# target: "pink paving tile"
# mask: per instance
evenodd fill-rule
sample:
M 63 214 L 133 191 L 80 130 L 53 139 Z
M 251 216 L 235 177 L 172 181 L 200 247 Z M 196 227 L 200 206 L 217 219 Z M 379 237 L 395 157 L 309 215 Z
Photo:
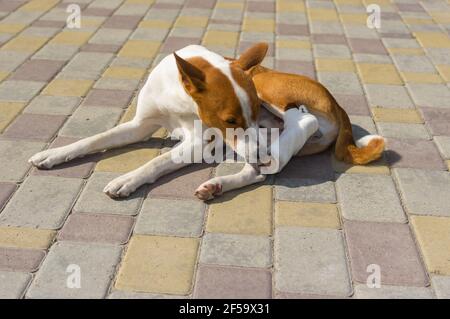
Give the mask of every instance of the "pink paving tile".
M 20 66 L 13 74 L 9 79 L 14 80 L 37 81 L 41 81 L 46 82 L 50 81 L 63 66 L 65 62 L 61 61 L 47 60 L 32 59 L 34 60 L 29 60 Z
M 450 109 L 446 109 L 421 107 L 420 110 L 427 126 L 432 134 L 433 135 L 450 135 Z
M 165 41 L 161 49 L 161 52 L 166 53 L 171 53 L 184 47 L 191 44 L 200 44 L 200 38 L 182 37 L 168 37 Z
M 309 77 L 313 79 L 316 79 L 315 69 L 313 63 L 311 62 L 302 61 L 288 60 L 276 60 L 276 70 L 283 72 L 290 73 L 298 74 Z
M 216 1 L 217 0 L 187 0 L 186 4 L 185 5 L 186 8 L 193 8 L 206 9 L 210 9 L 214 8 Z
M 381 11 L 381 19 L 384 20 L 401 20 L 401 16 L 398 13 L 394 12 L 387 12 Z
M 1 0 L 0 3 L 0 11 L 11 12 L 15 10 L 26 2 L 25 0 Z
M 85 3 L 71 0 L 70 3 L 71 4 L 75 4 L 79 6 L 80 6 L 81 9 L 83 9 L 87 7 L 89 3 Z M 67 8 L 69 4 L 67 2 L 63 2 L 58 4 L 54 7 L 59 8 L 67 9 L 65 8 Z
M 0 270 L 13 271 L 32 272 L 37 270 L 39 266 L 45 255 L 45 252 L 41 250 L 23 249 L 10 248 L 0 247 Z
M 357 115 L 370 116 L 369 108 L 366 100 L 363 95 L 345 95 L 335 94 L 334 97 L 340 106 L 350 115 Z
M 222 19 L 210 19 L 209 22 L 211 24 L 225 24 L 236 25 L 240 25 L 241 23 L 241 21 L 234 20 Z
M 178 9 L 183 5 L 175 3 L 170 3 L 156 2 L 152 7 L 152 9 Z
M 374 39 L 351 38 L 348 38 L 350 47 L 353 52 L 354 53 L 377 54 L 381 54 L 386 55 L 388 54 L 383 44 L 380 40 Z
M 194 193 L 198 186 L 209 179 L 212 173 L 211 166 L 200 164 L 194 164 L 190 166 L 177 171 L 161 178 L 154 184 L 150 185 L 149 197 L 170 197 L 191 198 L 195 198 Z
M 393 139 L 389 138 L 387 142 L 387 148 L 386 157 L 388 162 L 391 167 L 414 168 L 429 169 L 442 170 L 446 170 L 447 168 L 443 161 L 437 148 L 433 141 L 410 139 Z
M 408 39 L 412 38 L 412 35 L 409 33 L 385 33 L 381 32 L 380 34 L 382 38 L 395 38 L 404 39 Z
M 82 11 L 82 15 L 87 16 L 111 16 L 114 11 L 114 9 L 102 8 L 88 8 Z
M 112 53 L 114 53 L 118 52 L 121 47 L 121 46 L 116 45 L 102 44 L 95 44 L 87 43 L 89 44 L 85 44 L 81 49 L 81 51 L 90 52 Z
M 416 246 L 408 225 L 396 223 L 376 223 L 349 221 L 345 221 L 344 225 L 349 251 L 352 272 L 355 280 L 362 283 L 366 283 L 368 276 L 372 273 L 367 271 L 367 267 L 372 264 L 380 265 L 381 274 L 381 285 L 399 285 L 426 286 L 428 283 L 428 279 L 424 269 Z
M 312 42 L 316 44 L 347 44 L 347 41 L 345 37 L 340 35 L 332 34 L 312 34 L 311 37 Z
M 88 155 L 82 158 L 78 158 L 62 164 L 56 166 L 49 170 L 46 170 L 34 168 L 33 169 L 31 174 L 36 175 L 54 176 L 74 178 L 87 178 L 92 171 L 95 165 L 101 158 L 101 154 L 91 154 L 93 155 Z M 57 137 L 50 146 L 50 148 L 58 147 L 70 144 L 79 140 L 75 138 Z
M 74 213 L 69 216 L 58 236 L 58 240 L 61 241 L 94 242 L 117 244 L 123 244 L 128 241 L 134 222 L 134 218 L 128 216 L 124 216 L 100 214 L 96 214 Z
M 397 3 L 396 6 L 398 7 L 399 11 L 412 12 L 425 12 L 421 5 L 417 3 Z
M 276 29 L 276 33 L 279 35 L 289 35 L 304 36 L 308 36 L 309 34 L 309 30 L 308 25 L 285 24 L 284 24 L 277 24 Z
M 250 12 L 274 12 L 275 10 L 275 3 L 271 2 L 252 1 L 248 1 L 247 4 L 247 11 Z
M 345 296 L 341 296 L 321 295 L 296 293 L 292 293 L 280 292 L 276 291 L 275 294 L 275 299 L 350 299 L 350 297 Z
M 128 107 L 129 103 L 133 96 L 134 92 L 132 91 L 119 90 L 101 89 L 92 89 L 89 93 L 86 99 L 83 104 L 85 106 L 93 106 L 116 107 L 120 107 L 124 108 Z
M 46 27 L 57 28 L 61 28 L 65 26 L 66 25 L 66 21 L 61 21 L 43 20 L 38 20 L 34 22 L 33 21 L 32 26 L 37 27 Z
M 17 117 L 13 123 L 9 126 L 3 134 L 3 137 L 20 139 L 24 139 L 42 141 L 48 141 L 55 135 L 66 119 L 66 116 L 52 115 L 34 114 L 24 113 Z
M 256 44 L 256 42 L 246 41 L 242 41 L 239 43 L 239 47 L 238 52 L 240 54 L 247 50 L 249 48 Z M 274 44 L 272 43 L 268 43 L 268 50 L 266 56 L 274 56 Z
M 271 274 L 268 270 L 258 269 L 249 269 L 228 267 L 224 267 L 201 265 L 198 270 L 196 282 L 194 290 L 194 298 L 201 299 L 207 298 L 210 299 L 270 299 L 272 287 L 271 278 Z
M 0 182 L 0 212 L 12 194 L 16 189 L 16 185 L 17 184 Z
M 128 29 L 135 29 L 141 19 L 141 16 L 121 15 L 113 15 L 101 26 L 107 28 Z
M 290 161 L 277 176 L 277 178 L 309 178 L 313 179 L 334 180 L 335 176 L 331 161 L 331 155 L 329 150 L 318 154 L 301 157 L 293 157 Z

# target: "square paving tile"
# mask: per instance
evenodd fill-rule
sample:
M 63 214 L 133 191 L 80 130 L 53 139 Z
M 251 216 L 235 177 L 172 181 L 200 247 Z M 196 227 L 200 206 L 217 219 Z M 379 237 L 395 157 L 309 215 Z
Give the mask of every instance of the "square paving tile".
M 435 292 L 438 299 L 450 299 L 450 276 L 433 276 L 431 281 Z
M 33 272 L 37 270 L 45 256 L 45 251 L 43 250 L 28 249 L 8 248 L 0 247 L 0 270 L 22 272 Z
M 16 184 L 12 183 L 8 183 L 0 182 L 0 211 L 4 206 L 16 189 L 17 188 Z
M 45 82 L 31 81 L 26 81 L 9 80 L 3 81 L 0 85 L 0 101 L 13 102 L 27 102 L 33 98 L 45 85 Z
M 19 272 L 0 271 L 0 281 L 2 282 L 2 286 L 0 289 L 0 299 L 18 299 L 22 298 L 26 288 L 27 288 L 28 284 L 31 280 L 31 275 L 27 273 Z
M 8 138 L 41 141 L 45 142 L 51 140 L 54 135 L 55 135 L 66 119 L 66 116 L 60 115 L 29 114 L 22 114 L 16 118 L 14 122 L 7 128 L 3 134 L 3 136 Z
M 40 81 L 47 82 L 52 79 L 55 74 L 61 69 L 64 64 L 62 61 L 33 59 L 26 62 L 19 67 L 9 79 L 15 80 L 34 81 Z
M 336 205 L 331 204 L 311 203 L 294 202 L 284 201 L 277 201 L 275 204 L 275 226 L 295 226 L 302 227 L 335 228 L 340 228 L 340 223 L 338 210 Z
M 450 110 L 446 109 L 432 108 L 420 108 L 422 114 L 426 124 L 430 131 L 432 135 L 445 135 L 450 136 Z
M 47 249 L 51 244 L 56 233 L 55 231 L 50 230 L 46 229 L 42 229 L 19 227 L 0 227 L 0 246 L 7 247 L 21 248 L 36 249 Z
M 370 288 L 365 285 L 355 285 L 355 291 L 354 298 L 359 299 L 433 299 L 434 297 L 431 289 L 423 287 L 397 286 L 383 286 L 380 288 Z
M 387 52 L 383 44 L 380 40 L 371 39 L 355 38 L 348 38 L 349 42 L 351 48 L 354 53 L 378 54 L 382 54 L 386 56 Z
M 202 299 L 206 298 L 210 299 L 266 299 L 271 298 L 272 282 L 271 275 L 268 270 L 256 269 L 249 269 L 203 265 L 199 267 L 193 296 L 197 299 Z
M 308 202 L 333 203 L 336 203 L 336 195 L 334 186 L 334 182 L 325 180 L 315 179 L 303 179 L 276 178 L 275 197 L 278 200 L 299 201 Z
M 94 89 L 90 91 L 90 92 L 83 103 L 84 106 L 98 106 L 113 107 L 117 107 L 126 108 L 129 104 L 134 93 L 133 91 L 116 90 Z
M 395 223 L 377 223 L 346 221 L 344 225 L 349 251 L 351 266 L 353 274 L 353 278 L 360 283 L 366 283 L 372 272 L 368 270 L 370 265 L 378 265 L 380 268 L 380 283 L 383 287 L 385 285 L 412 286 L 426 286 L 429 282 L 420 258 L 418 251 L 408 225 Z
M 81 100 L 79 97 L 50 96 L 39 95 L 31 101 L 31 103 L 24 109 L 24 113 L 38 114 L 57 115 L 68 115 L 72 114 L 73 110 L 78 106 Z

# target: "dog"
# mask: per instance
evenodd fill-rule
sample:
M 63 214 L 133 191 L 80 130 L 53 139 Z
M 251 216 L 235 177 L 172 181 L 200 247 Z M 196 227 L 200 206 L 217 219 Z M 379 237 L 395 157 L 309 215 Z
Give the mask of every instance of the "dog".
M 237 59 L 225 58 L 199 45 L 190 45 L 167 56 L 154 68 L 138 95 L 136 116 L 132 120 L 101 133 L 62 147 L 42 151 L 31 157 L 28 162 L 39 168 L 49 169 L 56 165 L 84 155 L 126 145 L 147 139 L 161 126 L 171 132 L 181 127 L 191 133 L 194 129 L 194 122 L 199 119 L 204 127 L 213 127 L 222 132 L 227 144 L 235 149 L 236 139 L 227 140 L 227 128 L 258 129 L 260 124 L 270 127 L 283 127 L 278 152 L 272 152 L 270 161 L 278 161 L 278 172 L 297 151 L 301 156 L 325 151 L 336 139 L 336 158 L 354 164 L 365 164 L 380 157 L 384 148 L 384 138 L 370 135 L 354 142 L 350 122 L 347 115 L 325 88 L 317 82 L 302 76 L 278 72 L 261 66 L 268 49 L 267 43 L 258 43 L 247 50 Z M 104 187 L 104 192 L 112 198 L 127 197 L 141 185 L 155 182 L 159 177 L 184 167 L 190 163 L 173 161 L 174 155 L 181 150 L 193 152 L 197 147 L 204 148 L 208 142 L 201 139 L 184 139 L 168 152 L 164 153 L 138 168 L 113 180 Z M 246 162 L 242 171 L 237 174 L 212 179 L 200 185 L 195 194 L 200 199 L 207 200 L 224 192 L 264 180 L 266 176 L 260 172 L 263 165 Z

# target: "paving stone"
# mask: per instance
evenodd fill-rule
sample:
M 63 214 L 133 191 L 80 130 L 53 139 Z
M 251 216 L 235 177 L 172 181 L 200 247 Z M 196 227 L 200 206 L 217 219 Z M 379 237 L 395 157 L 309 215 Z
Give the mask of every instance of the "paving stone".
M 76 214 L 71 214 L 58 235 L 58 241 L 94 242 L 116 244 L 125 244 L 129 239 L 134 222 L 134 218 L 122 216 L 101 214 L 96 214 L 74 213 Z
M 430 131 L 432 135 L 450 135 L 450 110 L 445 109 L 433 108 L 420 108 L 422 114 L 427 126 Z
M 350 37 L 352 38 L 348 38 L 350 47 L 354 53 L 378 54 L 383 54 L 383 55 L 387 54 L 387 52 L 382 42 L 379 40 L 372 39 L 354 38 Z
M 200 259 L 200 263 L 244 267 L 254 267 L 265 268 L 270 267 L 272 263 L 271 256 L 271 242 L 269 238 L 270 237 L 262 236 L 227 234 L 213 233 L 207 233 L 203 238 Z
M 109 18 L 103 25 L 103 27 L 117 29 L 132 29 L 136 28 L 136 27 L 141 19 L 142 18 L 138 16 L 126 15 L 115 14 Z
M 17 139 L 22 139 L 40 141 L 49 141 L 55 135 L 66 119 L 66 117 L 61 115 L 28 114 L 22 114 L 16 118 L 14 122 L 4 131 L 3 136 L 8 138 Z
M 129 40 L 122 48 L 119 52 L 118 56 L 124 57 L 143 58 L 147 58 L 149 59 L 154 57 L 159 49 L 160 43 L 156 42 L 140 40 Z M 167 40 L 166 43 L 167 45 Z
M 446 159 L 450 159 L 450 137 L 448 136 L 436 136 L 435 135 L 434 140 L 442 156 Z
M 194 193 L 198 186 L 209 179 L 211 175 L 211 166 L 200 164 L 196 164 L 182 169 L 162 177 L 153 184 L 150 185 L 149 197 L 164 197 L 187 198 L 195 199 Z
M 446 108 L 450 108 L 450 90 L 445 85 L 441 84 L 412 84 L 408 83 L 407 87 L 416 105 L 427 107 Z
M 108 53 L 116 53 L 120 50 L 120 46 L 119 45 L 109 44 L 102 44 L 90 43 L 86 43 L 81 49 L 82 52 L 89 52 Z
M 331 164 L 330 153 L 326 151 L 319 154 L 312 155 L 301 157 L 295 157 L 290 160 L 288 164 L 284 167 L 282 171 L 275 176 L 278 178 L 297 178 L 328 180 L 334 180 L 334 173 Z
M 92 89 L 86 99 L 83 103 L 84 106 L 95 106 L 116 107 L 120 107 L 122 108 L 127 107 L 132 97 L 133 93 L 132 91 L 116 90 L 112 90 Z
M 321 83 L 328 88 L 332 94 L 360 95 L 362 95 L 363 91 L 358 78 L 356 74 L 347 72 L 346 73 L 332 72 L 318 72 L 318 78 Z
M 65 31 L 61 32 L 51 40 L 51 43 L 56 44 L 76 45 L 80 46 L 87 42 L 90 37 L 92 36 L 92 32 L 70 31 Z
M 347 114 L 352 115 L 362 115 L 366 116 L 371 114 L 370 113 L 366 99 L 363 95 L 355 95 L 336 94 L 334 97 L 341 107 L 345 110 Z
M 232 192 L 228 192 L 216 199 L 210 202 L 210 208 L 207 220 L 206 229 L 209 232 L 214 232 L 238 234 L 259 235 L 270 235 L 272 228 L 272 189 L 267 186 L 249 186 L 245 191 L 241 190 Z
M 134 232 L 138 234 L 160 235 L 164 235 L 184 237 L 198 237 L 201 235 L 205 212 L 205 205 L 199 201 L 189 200 L 159 199 L 157 198 L 149 198 L 144 201 L 144 204 L 138 218 Z
M 48 229 L 58 229 L 62 224 L 69 212 L 83 184 L 83 180 L 44 176 L 29 176 L 25 181 L 7 205 L 0 216 L 0 224 L 4 226 L 32 227 Z
M 434 143 L 431 141 L 416 139 L 391 139 L 388 140 L 387 147 L 388 151 L 386 154 L 388 163 L 392 167 L 431 169 L 438 170 L 445 170 L 447 169 Z
M 7 247 L 23 248 L 36 249 L 44 249 L 48 248 L 51 244 L 55 235 L 55 232 L 51 230 L 43 229 L 24 228 L 16 227 L 0 227 L 0 246 Z
M 70 115 L 80 103 L 81 99 L 78 97 L 54 96 L 49 96 L 39 95 L 31 101 L 31 103 L 24 109 L 24 113 L 40 114 L 57 115 Z
M 108 299 L 185 299 L 188 297 L 186 296 L 177 295 L 163 294 L 139 293 L 136 292 L 124 291 L 114 290 L 108 295 Z
M 0 299 L 18 299 L 22 298 L 23 294 L 29 283 L 31 279 L 31 275 L 30 274 L 18 272 L 0 271 L 0 282 L 2 282 L 2 286 L 0 289 Z
M 132 237 L 118 273 L 115 287 L 120 290 L 140 292 L 161 293 L 178 294 L 185 295 L 191 292 L 192 284 L 192 280 L 197 256 L 198 244 L 198 240 L 191 238 L 165 237 L 136 235 Z
M 395 169 L 394 172 L 404 203 L 406 210 L 409 214 L 424 215 L 450 216 L 448 209 L 450 201 L 446 195 L 450 189 L 449 188 L 449 183 L 450 177 L 449 172 L 443 171 L 412 169 Z
M 442 299 L 450 299 L 450 276 L 433 276 L 431 280 L 437 298 Z
M 362 81 L 363 83 L 374 84 L 382 84 L 399 85 L 404 84 L 394 66 L 390 64 L 365 63 L 357 63 L 357 67 Z
M 33 272 L 37 270 L 45 256 L 45 251 L 43 250 L 28 249 L 8 248 L 0 247 L 0 270 L 22 272 Z
M 432 139 L 426 128 L 423 124 L 398 123 L 379 122 L 377 125 L 379 131 L 383 137 L 405 139 Z
M 406 90 L 403 86 L 395 85 L 365 84 L 364 88 L 367 94 L 370 106 L 372 107 L 395 108 L 414 108 L 414 105 L 411 100 Z
M 430 60 L 425 56 L 400 55 L 393 55 L 392 57 L 396 66 L 399 71 L 404 72 L 429 72 L 433 73 L 437 71 L 436 70 Z
M 391 108 L 386 108 L 376 107 L 372 109 L 373 117 L 375 121 L 380 122 L 384 122 L 407 123 L 414 123 L 419 124 L 424 123 L 418 111 L 414 109 Z
M 201 265 L 199 267 L 194 290 L 194 298 L 199 299 L 266 299 L 271 298 L 272 282 L 271 275 L 268 270 L 258 269 L 249 269 L 226 267 Z
M 52 79 L 55 74 L 61 69 L 64 63 L 60 61 L 50 60 L 44 60 L 34 59 L 26 62 L 19 67 L 10 78 L 11 80 L 38 81 L 47 82 Z
M 63 70 L 58 76 L 58 79 L 65 80 L 76 80 L 80 81 L 85 80 L 95 80 L 100 77 L 104 70 L 108 65 L 112 59 L 114 55 L 110 53 L 86 52 L 80 52 L 73 57 Z
M 44 86 L 45 84 L 44 82 L 30 81 L 22 81 L 8 80 L 0 83 L 0 101 L 13 102 L 27 102 L 33 98 Z
M 57 242 L 50 250 L 48 255 L 26 294 L 26 298 L 38 299 L 73 298 L 101 298 L 105 297 L 115 270 L 115 268 L 120 259 L 122 249 L 118 246 L 79 243 Z M 71 288 L 70 284 L 74 284 L 73 279 L 69 276 L 77 274 L 77 269 L 79 270 L 80 278 L 80 288 Z
M 95 169 L 96 171 L 111 172 L 128 172 L 138 168 L 145 164 L 159 155 L 160 150 L 156 148 L 146 148 L 153 145 L 145 145 L 133 146 L 115 150 L 111 150 L 105 153 L 102 160 L 98 163 Z
M 74 207 L 74 211 L 84 213 L 100 213 L 126 215 L 136 215 L 141 203 L 144 191 L 142 188 L 131 194 L 129 197 L 121 199 L 112 199 L 102 192 L 106 185 L 115 178 L 121 175 L 116 173 L 94 172 L 85 187 Z
M 160 51 L 167 54 L 171 53 L 191 44 L 200 44 L 200 39 L 191 37 L 187 38 L 181 37 L 167 37 Z
M 328 180 L 312 179 L 308 179 L 304 178 L 300 179 L 286 178 L 276 178 L 275 197 L 278 200 L 299 201 L 308 202 L 336 203 L 336 196 L 333 182 Z
M 88 42 L 93 44 L 110 45 L 116 45 L 120 46 L 127 40 L 130 35 L 132 31 L 130 30 L 120 29 L 100 28 L 92 37 Z
M 313 47 L 314 56 L 317 58 L 326 58 L 343 59 L 347 59 L 351 58 L 351 54 L 349 49 L 346 45 L 338 44 L 314 44 Z
M 423 287 L 418 287 L 390 286 L 384 285 L 380 288 L 370 288 L 365 285 L 355 285 L 355 292 L 354 297 L 358 299 L 430 299 L 434 298 L 431 289 Z
M 0 182 L 0 212 L 3 207 L 4 207 L 6 203 L 10 198 L 12 194 L 13 194 L 17 187 L 14 183 L 8 183 Z
M 339 231 L 330 229 L 305 228 L 297 227 L 278 227 L 275 232 L 275 283 L 277 291 L 296 293 L 325 294 L 341 296 L 347 296 L 351 295 L 352 290 L 346 262 L 345 251 L 342 235 Z
M 339 214 L 336 206 L 332 204 L 310 203 L 293 202 L 283 201 L 277 201 L 275 204 L 275 226 L 291 226 L 306 227 L 329 228 L 339 229 L 340 225 Z
M 49 83 L 42 93 L 43 95 L 60 96 L 71 96 L 82 97 L 86 96 L 87 91 L 89 90 L 93 83 L 91 80 L 79 80 L 59 79 L 55 79 Z
M 59 44 L 53 43 L 49 43 L 46 45 L 33 56 L 33 59 L 41 59 L 54 60 L 67 61 L 78 51 L 79 47 L 75 45 Z
M 27 172 L 31 165 L 27 162 L 30 157 L 44 148 L 45 144 L 41 142 L 18 141 L 8 140 L 0 140 L 0 161 L 2 164 L 2 168 L 0 171 L 0 181 L 18 182 L 22 180 Z
M 336 183 L 337 193 L 341 208 L 342 213 L 344 218 L 350 220 L 381 222 L 397 222 L 402 223 L 406 222 L 406 218 L 403 212 L 403 210 L 393 182 L 390 176 L 358 174 L 342 174 L 338 179 Z
M 88 137 L 105 131 L 113 127 L 119 119 L 123 109 L 117 108 L 91 107 L 86 107 L 82 106 L 77 109 L 64 125 L 59 132 L 61 136 L 77 138 Z
M 386 285 L 409 286 L 426 286 L 428 283 L 428 279 L 423 267 L 421 261 L 408 225 L 404 224 L 390 223 L 372 223 L 364 222 L 346 221 L 344 225 L 349 252 L 353 277 L 357 282 L 366 283 L 372 272 L 368 270 L 369 265 L 375 264 L 380 267 L 381 276 L 380 281 L 382 286 Z
M 48 38 L 46 37 L 40 37 L 32 36 L 20 35 L 5 43 L 7 44 L 3 45 L 2 49 L 7 50 L 17 51 L 24 52 L 35 52 L 47 42 Z

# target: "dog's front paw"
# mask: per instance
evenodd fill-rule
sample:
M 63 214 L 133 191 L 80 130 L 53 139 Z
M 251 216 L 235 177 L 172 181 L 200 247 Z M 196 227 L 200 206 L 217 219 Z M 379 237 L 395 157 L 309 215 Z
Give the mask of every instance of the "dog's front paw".
M 68 161 L 72 158 L 59 148 L 50 149 L 37 153 L 31 157 L 28 161 L 30 163 L 38 168 L 49 169 L 58 164 Z
M 222 185 L 218 183 L 210 182 L 208 181 L 199 186 L 195 192 L 195 196 L 201 200 L 205 201 L 213 198 L 222 194 Z
M 127 197 L 133 192 L 140 186 L 136 181 L 135 178 L 125 175 L 122 176 L 118 177 L 113 180 L 107 184 L 103 191 L 107 195 L 112 198 L 116 198 Z

